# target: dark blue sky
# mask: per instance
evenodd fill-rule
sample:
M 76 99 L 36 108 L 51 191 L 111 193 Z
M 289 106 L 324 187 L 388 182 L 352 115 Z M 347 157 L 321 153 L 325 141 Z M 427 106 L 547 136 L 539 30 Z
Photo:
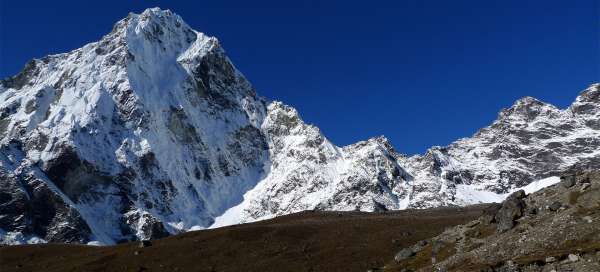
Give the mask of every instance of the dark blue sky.
M 270 99 L 281 100 L 296 107 L 306 121 L 318 125 L 335 144 L 344 145 L 378 135 L 386 135 L 401 153 L 420 153 L 432 145 L 446 145 L 458 138 L 468 136 L 495 119 L 497 112 L 522 96 L 532 96 L 565 108 L 578 93 L 592 83 L 600 81 L 600 30 L 599 1 L 478 1 L 171 1 L 21 1 L 1 1 L 0 60 L 0 78 L 16 74 L 29 59 L 71 50 L 98 39 L 111 30 L 113 23 L 126 16 L 129 11 L 140 13 L 144 8 L 157 6 L 177 12 L 193 28 L 219 38 L 231 59 L 255 86 L 260 94 Z

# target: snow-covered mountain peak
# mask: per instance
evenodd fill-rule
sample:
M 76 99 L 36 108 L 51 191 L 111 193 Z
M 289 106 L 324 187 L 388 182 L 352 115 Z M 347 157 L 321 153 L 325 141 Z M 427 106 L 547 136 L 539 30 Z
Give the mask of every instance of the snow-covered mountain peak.
M 160 43 L 174 43 L 179 42 L 180 37 L 186 38 L 194 38 L 192 34 L 195 32 L 180 16 L 168 10 L 163 10 L 157 7 L 153 8 L 148 8 L 139 14 L 131 13 L 125 18 L 119 21 L 115 24 L 111 33 L 117 33 L 128 36 L 131 38 L 138 36 L 147 40 Z
M 600 115 L 600 84 L 594 84 L 579 94 L 576 99 L 569 108 L 571 112 L 577 115 L 590 118 L 596 118 L 596 121 Z
M 535 98 L 527 96 L 529 97 L 524 97 L 516 101 L 510 108 L 502 110 L 499 114 L 498 121 L 504 121 L 513 122 L 518 121 L 529 122 L 541 116 L 550 116 L 558 114 L 560 110 L 554 106 L 550 104 L 541 101 Z
M 561 110 L 532 98 L 521 99 L 500 114 L 498 120 L 471 137 L 462 139 L 446 147 L 432 147 L 426 154 L 407 157 L 396 153 L 390 142 L 382 136 L 341 147 L 330 142 L 316 126 L 305 123 L 296 109 L 281 102 L 267 103 L 230 61 L 216 39 L 191 29 L 180 17 L 167 10 L 152 8 L 119 21 L 110 32 L 100 40 L 67 53 L 54 55 L 31 61 L 16 76 L 0 81 L 0 189 L 0 239 L 21 235 L 23 240 L 82 243 L 94 240 L 109 244 L 127 240 L 155 238 L 178 232 L 220 224 L 251 221 L 308 209 L 369 211 L 470 204 L 478 192 L 504 193 L 533 181 L 575 168 L 598 168 L 600 161 L 599 85 L 594 85 L 580 95 L 569 109 Z
M 112 243 L 124 239 L 146 239 L 212 223 L 213 218 L 240 199 L 242 194 L 253 186 L 264 173 L 264 165 L 268 155 L 265 136 L 260 127 L 266 115 L 265 103 L 225 55 L 217 40 L 192 30 L 174 13 L 151 8 L 141 14 L 133 14 L 117 23 L 111 32 L 98 41 L 64 54 L 55 55 L 30 62 L 21 73 L 0 83 L 0 180 L 4 188 L 15 188 L 11 192 L 16 198 L 29 199 L 24 206 L 14 207 L 21 219 L 0 227 L 9 232 L 19 228 L 38 228 L 34 234 L 47 240 L 64 239 L 66 229 L 58 228 L 70 220 L 90 227 L 69 238 L 73 241 L 96 239 L 104 243 Z M 43 221 L 35 221 L 28 205 L 49 207 Z M 60 210 L 70 211 L 68 219 Z
M 278 101 L 274 101 L 269 104 L 267 108 L 270 124 L 277 125 L 271 133 L 278 134 L 290 134 L 294 133 L 298 129 L 302 129 L 305 124 L 302 121 L 296 109 L 283 103 Z

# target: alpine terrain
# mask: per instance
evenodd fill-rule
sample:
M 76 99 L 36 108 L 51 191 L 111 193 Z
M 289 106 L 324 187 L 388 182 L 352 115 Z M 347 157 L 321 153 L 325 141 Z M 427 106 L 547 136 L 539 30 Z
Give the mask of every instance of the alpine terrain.
M 398 153 L 385 137 L 377 137 L 343 147 L 334 146 L 315 126 L 304 123 L 296 109 L 282 103 L 262 98 L 229 60 L 217 39 L 196 31 L 171 11 L 152 7 L 139 14 L 130 14 L 115 24 L 111 32 L 98 41 L 69 52 L 31 60 L 18 75 L 0 81 L 0 244 L 57 242 L 114 244 L 126 241 L 153 239 L 191 230 L 255 221 L 306 210 L 347 211 L 381 211 L 498 202 L 519 189 L 531 192 L 559 181 L 558 175 L 575 170 L 600 169 L 600 84 L 594 84 L 579 94 L 568 108 L 560 109 L 530 97 L 520 99 L 511 107 L 500 112 L 498 119 L 469 138 L 461 139 L 446 147 L 432 147 L 424 155 L 406 156 Z

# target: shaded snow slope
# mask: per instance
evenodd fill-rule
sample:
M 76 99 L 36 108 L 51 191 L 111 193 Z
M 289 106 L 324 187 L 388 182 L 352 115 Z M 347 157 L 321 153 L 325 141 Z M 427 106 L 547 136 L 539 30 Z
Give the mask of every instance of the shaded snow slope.
M 112 31 L 99 41 L 67 53 L 54 55 L 29 62 L 21 73 L 0 82 L 0 236 L 23 242 L 34 241 L 84 243 L 92 241 L 108 244 L 129 240 L 156 238 L 184 231 L 237 222 L 247 222 L 309 209 L 369 211 L 471 204 L 487 198 L 477 194 L 502 195 L 532 182 L 573 169 L 598 167 L 600 155 L 599 88 L 594 85 L 582 93 L 568 109 L 561 110 L 532 98 L 525 98 L 500 113 L 498 120 L 472 137 L 460 140 L 447 147 L 434 147 L 423 155 L 406 157 L 397 153 L 386 138 L 378 137 L 343 147 L 334 146 L 315 126 L 304 123 L 295 109 L 279 102 L 269 102 L 258 96 L 252 86 L 228 59 L 218 40 L 191 29 L 179 16 L 167 10 L 153 8 L 118 21 Z

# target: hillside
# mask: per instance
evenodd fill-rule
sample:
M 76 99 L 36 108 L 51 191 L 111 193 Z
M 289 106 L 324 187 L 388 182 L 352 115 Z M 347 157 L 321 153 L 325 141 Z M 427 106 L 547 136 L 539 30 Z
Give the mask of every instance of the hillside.
M 195 231 L 162 239 L 151 241 L 151 246 L 140 248 L 138 242 L 103 247 L 57 244 L 28 245 L 0 247 L 0 270 L 4 272 L 15 271 L 173 271 L 363 271 L 375 267 L 380 267 L 393 258 L 396 251 L 421 239 L 429 238 L 441 233 L 445 228 L 470 221 L 479 216 L 485 205 L 462 208 L 441 208 L 425 210 L 411 210 L 375 213 L 351 212 L 302 212 L 265 221 L 209 230 Z

